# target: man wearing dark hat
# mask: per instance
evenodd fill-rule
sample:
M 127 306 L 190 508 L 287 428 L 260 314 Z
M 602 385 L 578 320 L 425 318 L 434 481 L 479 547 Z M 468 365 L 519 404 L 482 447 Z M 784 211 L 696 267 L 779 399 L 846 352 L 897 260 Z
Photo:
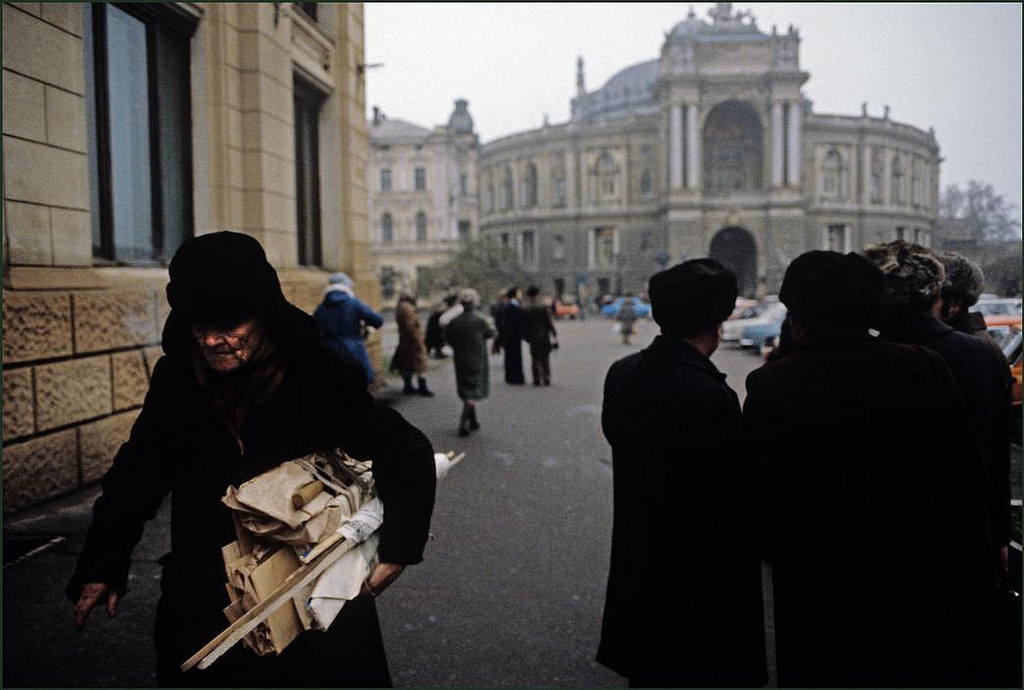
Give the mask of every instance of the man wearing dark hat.
M 747 489 L 740 463 L 740 408 L 737 397 L 709 357 L 719 345 L 721 324 L 733 310 L 737 293 L 736 276 L 712 259 L 693 259 L 654 275 L 648 282 L 654 320 L 662 330 L 648 348 L 613 363 L 605 379 L 602 428 L 613 450 L 614 514 L 611 560 L 598 661 L 628 679 L 632 687 L 761 686 L 766 682 L 760 567 L 748 533 L 744 531 Z
M 778 683 L 782 686 L 949 686 L 966 682 L 963 652 L 957 633 L 968 633 L 951 612 L 971 597 L 970 587 L 980 581 L 991 566 L 975 538 L 984 532 L 984 486 L 980 463 L 971 433 L 960 422 L 966 412 L 952 375 L 940 357 L 928 350 L 879 340 L 868 331 L 878 326 L 884 287 L 882 273 L 861 255 L 813 251 L 796 258 L 787 269 L 779 295 L 788 312 L 794 347 L 791 353 L 756 370 L 747 377 L 744 411 L 745 458 L 758 485 L 756 534 L 772 567 Z
M 103 492 L 94 505 L 93 520 L 67 591 L 75 606 L 75 626 L 82 628 L 91 609 L 103 605 L 112 616 L 126 591 L 131 552 L 165 496 L 171 493 L 171 552 L 164 556 L 155 634 L 158 684 L 212 686 L 387 686 L 391 683 L 373 599 L 407 566 L 421 561 L 434 500 L 435 472 L 429 440 L 392 410 L 378 408 L 368 393 L 363 369 L 349 358 L 339 358 L 318 344 L 316 322 L 285 300 L 276 274 L 257 241 L 242 233 L 220 232 L 196 237 L 181 246 L 170 265 L 167 295 L 171 308 L 163 333 L 164 356 L 156 365 L 142 411 L 103 481 Z M 221 547 L 236 539 L 232 519 L 220 500 L 226 490 L 291 459 L 337 446 L 359 459 L 372 459 L 378 493 L 387 510 L 379 545 L 380 561 L 365 582 L 366 593 L 347 604 L 328 632 L 304 633 L 278 656 L 258 657 L 238 644 L 207 670 L 179 673 L 178 666 L 228 625 L 222 611 L 227 604 Z

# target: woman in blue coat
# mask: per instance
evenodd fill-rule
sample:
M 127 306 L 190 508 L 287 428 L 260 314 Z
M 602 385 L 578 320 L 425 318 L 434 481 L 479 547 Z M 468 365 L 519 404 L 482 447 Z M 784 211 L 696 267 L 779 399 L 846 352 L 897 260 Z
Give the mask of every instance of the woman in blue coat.
M 362 332 L 363 323 L 374 328 L 381 328 L 384 318 L 354 296 L 352 279 L 343 272 L 331 274 L 323 300 L 313 314 L 321 329 L 323 342 L 334 352 L 352 357 L 362 365 L 366 373 L 368 383 L 374 382 L 374 371 L 365 348 Z

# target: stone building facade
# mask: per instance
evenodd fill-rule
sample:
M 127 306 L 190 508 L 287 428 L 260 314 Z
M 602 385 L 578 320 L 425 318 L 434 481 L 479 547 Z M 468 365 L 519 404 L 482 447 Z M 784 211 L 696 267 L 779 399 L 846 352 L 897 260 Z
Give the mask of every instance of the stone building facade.
M 224 228 L 250 233 L 263 244 L 291 300 L 307 310 L 316 306 L 330 270 L 347 270 L 364 296 L 378 293 L 370 265 L 367 213 L 363 9 L 360 3 L 191 3 L 111 4 L 4 3 L 3 8 L 3 471 L 5 512 L 14 512 L 87 485 L 101 478 L 140 410 L 157 357 L 166 305 L 166 264 L 183 238 Z
M 466 100 L 458 99 L 447 124 L 435 126 L 432 130 L 398 119 L 390 119 L 376 107 L 369 129 L 371 149 L 367 183 L 370 190 L 372 252 L 375 272 L 380 279 L 384 300 L 393 301 L 402 287 L 419 293 L 425 290 L 424 272 L 452 257 L 462 242 L 478 237 L 477 163 L 479 142 Z
M 800 90 L 810 76 L 799 65 L 800 36 L 797 30 L 762 32 L 749 12 L 733 12 L 731 3 L 719 3 L 703 21 L 692 13 L 667 34 L 659 58 L 622 69 L 597 91 L 586 91 L 582 60 L 577 63 L 577 89 L 570 121 L 504 137 L 484 144 L 480 154 L 481 235 L 518 252 L 521 264 L 554 294 L 642 291 L 649 276 L 664 266 L 698 256 L 714 256 L 737 271 L 742 294 L 753 296 L 776 292 L 787 264 L 804 251 L 822 248 L 853 251 L 867 244 L 903 237 L 927 244 L 937 219 L 940 153 L 934 133 L 891 120 L 888 105 L 882 117 L 868 115 L 866 104 L 859 116 L 817 114 Z

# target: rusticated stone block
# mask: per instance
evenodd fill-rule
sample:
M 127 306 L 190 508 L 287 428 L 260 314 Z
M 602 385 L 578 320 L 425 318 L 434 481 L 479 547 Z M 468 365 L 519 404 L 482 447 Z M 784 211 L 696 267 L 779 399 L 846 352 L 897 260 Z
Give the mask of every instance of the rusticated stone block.
M 78 488 L 78 469 L 76 435 L 74 429 L 61 432 L 21 443 L 5 445 L 3 461 L 3 479 L 4 509 L 7 513 L 17 511 L 70 492 Z
M 161 346 L 154 346 L 152 347 L 144 348 L 142 352 L 143 352 L 147 373 L 147 377 L 151 379 L 157 362 L 164 354 Z
M 45 430 L 112 413 L 112 403 L 110 358 L 105 356 L 65 361 L 36 367 L 36 421 L 38 430 Z
M 34 402 L 32 382 L 32 372 L 30 368 L 3 371 L 2 382 L 3 387 L 2 398 L 3 440 L 31 434 L 34 430 Z
M 112 355 L 113 387 L 113 406 L 115 411 L 120 411 L 141 405 L 149 386 L 149 378 L 141 349 Z
M 138 292 L 118 290 L 114 291 L 80 292 L 73 295 L 76 352 L 85 353 L 124 347 L 151 345 L 159 340 L 154 292 L 150 289 Z
M 101 479 L 109 468 L 119 448 L 129 437 L 131 428 L 140 411 L 136 410 L 106 418 L 80 427 L 78 429 L 81 454 L 80 459 L 82 484 L 87 485 Z
M 63 293 L 5 291 L 3 302 L 3 359 L 6 364 L 55 357 L 72 355 L 71 310 L 69 294 Z

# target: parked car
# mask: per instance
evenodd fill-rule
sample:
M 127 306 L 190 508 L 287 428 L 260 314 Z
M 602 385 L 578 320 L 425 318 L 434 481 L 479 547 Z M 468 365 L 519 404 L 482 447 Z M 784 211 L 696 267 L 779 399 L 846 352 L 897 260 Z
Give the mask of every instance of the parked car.
M 621 296 L 601 309 L 601 313 L 606 317 L 613 318 L 617 316 L 626 298 Z M 631 297 L 634 312 L 637 318 L 643 318 L 650 315 L 651 309 L 649 304 L 636 297 Z
M 736 300 L 734 309 L 727 320 L 732 320 L 740 318 L 749 318 L 755 315 L 754 310 L 761 304 L 756 300 L 747 298 L 739 297 Z
M 760 304 L 750 308 L 748 316 L 728 320 L 722 324 L 722 341 L 739 342 L 745 328 L 752 325 L 760 325 L 772 323 L 778 320 L 780 324 L 786 313 L 786 307 L 780 301 Z
M 991 317 L 1013 316 L 1020 317 L 1022 313 L 1022 298 L 995 298 L 983 297 L 970 309 L 982 314 L 987 319 Z
M 740 348 L 757 348 L 758 353 L 768 343 L 774 340 L 781 332 L 781 327 L 785 319 L 787 311 L 784 305 L 779 304 L 779 308 L 773 308 L 761 319 L 757 319 L 755 323 L 751 323 L 743 328 L 739 340 Z
M 567 303 L 557 299 L 553 301 L 553 315 L 555 319 L 574 319 L 578 318 L 580 311 L 579 305 L 574 303 Z
M 1022 393 L 1022 351 L 1024 351 L 1024 332 L 1022 332 L 1022 319 L 1018 316 L 1014 322 L 1006 324 L 997 324 L 989 325 L 988 332 L 1003 351 L 1010 365 L 1010 370 L 1013 377 L 1012 392 L 1012 402 L 1014 406 L 1016 418 L 1018 424 L 1021 415 Z

